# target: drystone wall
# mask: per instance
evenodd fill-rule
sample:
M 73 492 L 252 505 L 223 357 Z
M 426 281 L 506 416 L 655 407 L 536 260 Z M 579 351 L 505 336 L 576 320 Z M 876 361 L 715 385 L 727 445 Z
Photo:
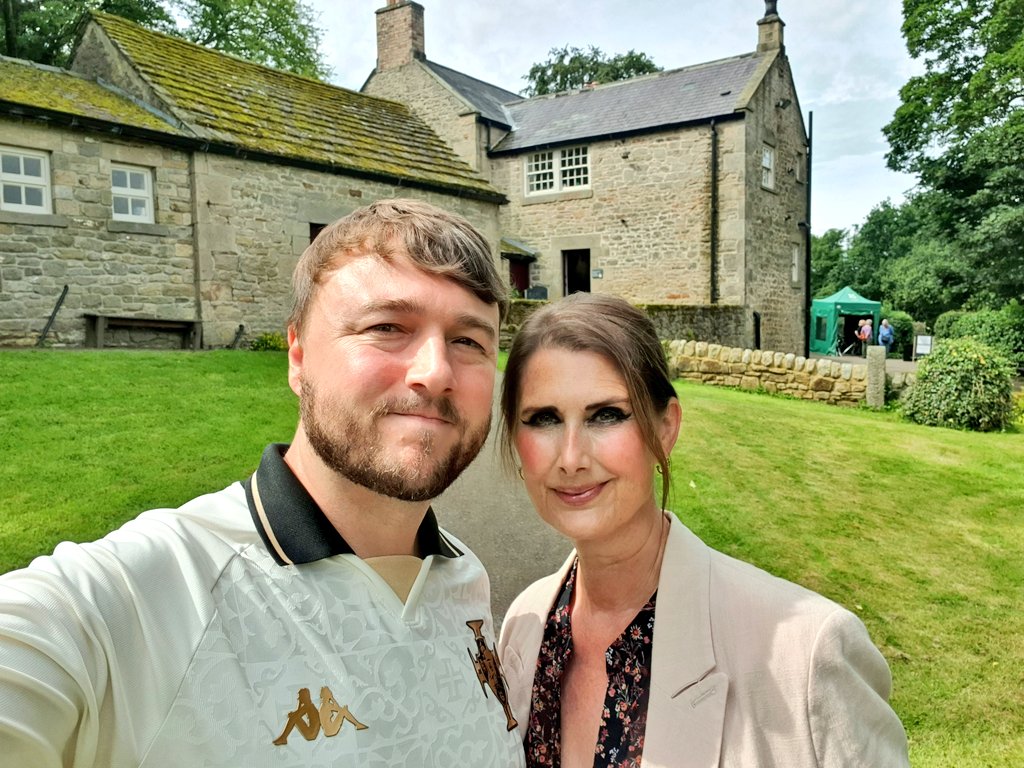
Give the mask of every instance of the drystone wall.
M 913 373 L 885 373 L 883 358 L 881 366 L 870 366 L 866 363 L 841 363 L 827 358 L 808 358 L 790 353 L 745 349 L 701 342 L 675 340 L 665 343 L 671 376 L 677 378 L 714 385 L 783 394 L 802 399 L 810 399 L 840 405 L 857 405 L 868 400 L 868 393 L 876 376 L 885 376 L 883 387 L 891 398 L 913 381 Z

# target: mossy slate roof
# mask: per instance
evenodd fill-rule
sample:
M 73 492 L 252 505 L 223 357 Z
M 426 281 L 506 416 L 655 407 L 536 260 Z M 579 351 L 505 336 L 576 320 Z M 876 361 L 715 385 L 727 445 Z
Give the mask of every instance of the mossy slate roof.
M 501 194 L 464 162 L 429 127 L 402 104 L 354 92 L 312 79 L 262 66 L 167 35 L 152 31 L 112 15 L 93 11 L 92 18 L 164 102 L 165 107 L 203 139 L 256 153 L 286 158 L 412 183 L 475 193 L 486 198 L 503 199 Z
M 0 103 L 5 105 L 3 111 L 16 113 L 36 110 L 163 133 L 181 135 L 179 131 L 168 122 L 118 91 L 78 74 L 17 59 L 0 57 Z

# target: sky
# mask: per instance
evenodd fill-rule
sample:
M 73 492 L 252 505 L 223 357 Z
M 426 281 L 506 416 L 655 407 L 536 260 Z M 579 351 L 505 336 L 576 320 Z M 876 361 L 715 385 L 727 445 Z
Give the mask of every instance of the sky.
M 862 223 L 871 209 L 886 199 L 898 204 L 914 185 L 914 177 L 887 170 L 884 157 L 888 148 L 881 128 L 890 121 L 899 103 L 899 88 L 923 67 L 908 56 L 900 32 L 902 3 L 895 0 L 777 0 L 778 14 L 785 23 L 784 40 L 805 122 L 813 112 L 812 183 L 812 231 L 819 235 L 832 228 L 851 230 Z M 754 51 L 757 43 L 757 20 L 765 14 L 765 0 L 515 0 L 418 0 L 423 7 L 427 59 L 517 93 L 527 86 L 523 77 L 533 64 L 547 59 L 551 49 L 568 45 L 583 48 L 593 45 L 609 56 L 633 50 L 648 54 L 660 68 L 672 69 Z M 335 84 L 358 91 L 376 64 L 375 10 L 386 5 L 386 0 L 309 0 L 323 34 L 321 45 Z

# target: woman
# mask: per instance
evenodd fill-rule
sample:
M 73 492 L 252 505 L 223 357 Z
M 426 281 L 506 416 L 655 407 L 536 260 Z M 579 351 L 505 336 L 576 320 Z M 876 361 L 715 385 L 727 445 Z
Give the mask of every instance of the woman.
M 511 606 L 502 627 L 500 650 L 514 713 L 525 743 L 528 766 L 817 766 L 908 766 L 904 729 L 887 703 L 891 680 L 886 663 L 855 616 L 827 599 L 708 548 L 664 508 L 670 483 L 669 458 L 680 428 L 680 408 L 653 325 L 644 314 L 620 299 L 593 294 L 576 294 L 543 307 L 525 322 L 510 351 L 502 392 L 503 446 L 509 459 L 517 458 L 531 499 L 543 519 L 572 541 L 576 549 L 558 572 L 531 585 Z M 660 506 L 654 488 L 655 466 L 660 474 Z

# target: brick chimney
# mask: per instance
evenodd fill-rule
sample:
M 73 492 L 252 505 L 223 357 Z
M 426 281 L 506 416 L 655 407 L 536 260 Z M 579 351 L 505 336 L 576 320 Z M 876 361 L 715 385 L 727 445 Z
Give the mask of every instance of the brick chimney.
M 784 50 L 783 35 L 783 29 L 785 25 L 777 13 L 777 0 L 765 0 L 765 16 L 758 21 L 758 40 L 757 53 L 775 50 Z
M 376 10 L 377 48 L 377 72 L 384 72 L 394 70 L 410 63 L 416 59 L 425 60 L 424 31 L 424 7 L 412 0 L 388 0 L 387 6 Z

